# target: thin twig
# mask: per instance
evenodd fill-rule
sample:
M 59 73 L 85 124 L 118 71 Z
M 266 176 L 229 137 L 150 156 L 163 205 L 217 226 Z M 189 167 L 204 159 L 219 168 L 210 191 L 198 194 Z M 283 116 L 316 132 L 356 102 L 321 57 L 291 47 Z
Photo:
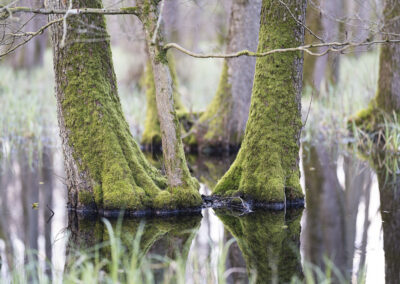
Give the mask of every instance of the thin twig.
M 286 3 L 281 0 L 278 0 L 288 11 L 293 19 L 300 25 L 304 27 L 308 32 L 320 41 L 324 43 L 325 41 L 321 37 L 317 35 L 308 27 L 302 22 L 298 20 L 292 12 L 290 8 Z
M 164 2 L 166 1 L 162 0 L 160 6 L 160 10 L 157 22 L 153 35 L 152 40 L 152 44 L 155 44 L 156 42 L 158 31 L 162 21 L 162 16 L 164 8 Z
M 311 96 L 310 102 L 309 105 L 308 110 L 305 121 L 303 125 L 303 129 L 305 127 L 308 119 L 311 108 L 311 106 L 313 99 L 315 91 L 313 89 Z
M 33 38 L 38 35 L 42 34 L 44 30 L 45 30 L 49 27 L 54 24 L 62 21 L 63 19 L 64 18 L 60 18 L 49 22 L 38 30 L 39 31 L 27 33 L 28 38 L 23 41 L 17 45 L 12 48 L 8 49 L 6 52 L 0 54 L 0 58 L 1 58 L 14 51 L 15 50 L 19 47 L 27 43 L 28 42 Z

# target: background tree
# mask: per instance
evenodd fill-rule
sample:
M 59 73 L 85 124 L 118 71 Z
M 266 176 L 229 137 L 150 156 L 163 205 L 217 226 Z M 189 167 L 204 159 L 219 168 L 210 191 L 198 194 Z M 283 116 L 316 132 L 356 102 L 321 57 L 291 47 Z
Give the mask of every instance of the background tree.
M 212 101 L 193 128 L 191 129 L 192 135 L 188 137 L 187 142 L 190 147 L 198 146 L 200 151 L 213 149 L 229 151 L 229 148 L 238 148 L 242 140 L 248 116 L 254 75 L 255 59 L 247 57 L 224 59 L 224 61 L 218 89 Z M 231 53 L 239 50 L 246 49 L 254 51 L 257 47 L 259 26 L 260 22 L 259 18 L 261 6 L 261 0 L 236 0 L 232 2 L 226 53 Z
M 48 38 L 46 33 L 36 36 L 29 44 L 27 44 L 22 46 L 15 51 L 12 57 L 6 58 L 11 61 L 11 65 L 15 68 L 24 68 L 28 69 L 42 65 L 43 63 L 44 54 L 46 49 Z M 18 15 L 15 20 L 11 22 L 9 26 L 12 32 L 18 33 L 23 29 L 32 30 L 36 31 L 44 25 L 46 24 L 46 15 L 35 15 L 25 14 L 23 15 Z M 40 7 L 44 6 L 44 0 L 36 0 L 30 1 L 26 0 L 17 1 L 19 6 L 26 6 L 34 8 Z M 10 39 L 10 44 L 12 45 L 20 43 L 23 40 L 19 39 Z
M 356 117 L 351 120 L 369 132 L 373 132 L 383 127 L 379 124 L 383 124 L 384 118 L 392 121 L 392 115 L 394 114 L 398 115 L 400 111 L 400 45 L 391 43 L 381 46 L 380 55 L 379 77 L 378 82 L 378 89 L 375 97 L 370 103 L 368 108 L 359 112 Z M 383 17 L 384 21 L 383 36 L 386 40 L 397 39 L 400 32 L 400 19 L 398 16 L 400 12 L 400 5 L 399 1 L 393 0 L 385 0 L 384 3 Z
M 226 196 L 239 195 L 258 201 L 275 202 L 282 202 L 304 197 L 299 181 L 299 154 L 300 134 L 302 126 L 301 115 L 301 101 L 303 56 L 301 52 L 290 52 L 257 58 L 249 118 L 242 146 L 233 164 L 216 186 L 213 194 Z M 287 6 L 279 5 L 271 0 L 263 0 L 261 11 L 261 20 L 257 52 L 262 52 L 268 49 L 296 46 L 301 46 L 304 41 L 304 27 L 306 2 L 299 0 L 287 1 Z

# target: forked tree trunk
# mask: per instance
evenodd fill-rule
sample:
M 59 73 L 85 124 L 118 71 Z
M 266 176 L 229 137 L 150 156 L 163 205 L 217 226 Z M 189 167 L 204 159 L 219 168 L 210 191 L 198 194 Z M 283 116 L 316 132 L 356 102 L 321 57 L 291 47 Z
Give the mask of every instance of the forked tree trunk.
M 189 207 L 196 203 L 189 197 L 185 201 L 173 199 L 169 192 L 160 189 L 167 188 L 167 181 L 156 169 L 150 166 L 131 134 L 121 108 L 112 61 L 110 45 L 104 17 L 98 15 L 72 16 L 68 16 L 66 37 L 63 39 L 63 24 L 53 25 L 52 34 L 58 118 L 67 174 L 68 199 L 70 207 L 79 209 L 110 210 L 116 209 L 139 210 L 150 208 L 166 208 Z M 101 0 L 74 0 L 73 8 L 87 7 L 102 8 Z M 52 0 L 49 8 L 66 8 L 64 1 Z M 87 29 L 86 34 L 79 31 Z
M 286 199 L 292 200 L 303 197 L 302 191 L 299 180 L 299 153 L 300 135 L 302 126 L 301 115 L 301 100 L 303 56 L 299 51 L 290 53 L 278 53 L 270 56 L 257 58 L 249 118 L 247 123 L 244 141 L 236 159 L 228 171 L 219 182 L 214 190 L 214 194 L 227 196 L 240 195 L 247 199 L 264 202 L 275 202 L 284 203 Z M 304 28 L 295 21 L 305 22 L 306 0 L 295 0 L 285 1 L 288 7 L 294 15 L 295 20 L 284 5 L 277 5 L 276 1 L 270 0 L 263 0 L 261 12 L 261 22 L 259 35 L 258 52 L 263 52 L 270 49 L 301 46 L 304 42 Z
M 241 144 L 245 129 L 249 111 L 254 74 L 255 64 L 255 58 L 247 57 L 240 57 L 225 60 L 217 92 L 212 101 L 205 111 L 201 116 L 199 121 L 192 130 L 193 134 L 187 140 L 187 142 L 193 150 L 197 145 L 200 151 L 212 149 L 215 150 L 229 151 L 229 148 L 236 148 Z M 261 0 L 235 0 L 232 4 L 226 53 L 230 53 L 245 49 L 254 51 L 257 47 L 259 26 L 260 22 L 259 18 L 261 6 Z
M 137 2 L 141 10 L 140 17 L 144 25 L 146 37 L 146 42 L 153 71 L 156 94 L 157 111 L 162 135 L 162 144 L 164 163 L 168 179 L 168 184 L 170 192 L 182 203 L 188 202 L 195 204 L 200 205 L 202 201 L 198 192 L 199 184 L 196 179 L 192 177 L 187 166 L 181 136 L 181 132 L 180 123 L 176 112 L 173 95 L 172 77 L 168 63 L 166 52 L 163 48 L 163 34 L 158 22 L 159 17 L 158 4 L 159 1 L 142 0 Z

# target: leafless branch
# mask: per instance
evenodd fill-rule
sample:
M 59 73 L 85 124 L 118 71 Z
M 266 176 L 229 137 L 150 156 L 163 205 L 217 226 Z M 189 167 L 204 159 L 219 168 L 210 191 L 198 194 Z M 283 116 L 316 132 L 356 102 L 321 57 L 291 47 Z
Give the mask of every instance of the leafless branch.
M 305 45 L 296 47 L 286 48 L 273 49 L 265 52 L 253 52 L 248 50 L 244 50 L 233 53 L 225 54 L 215 54 L 211 53 L 209 54 L 197 53 L 190 51 L 175 43 L 169 43 L 163 46 L 165 50 L 173 48 L 177 49 L 183 53 L 196 58 L 234 58 L 242 56 L 263 57 L 276 53 L 302 51 L 306 52 L 311 55 L 316 56 L 322 56 L 330 52 L 336 52 L 340 53 L 347 49 L 354 47 L 377 45 L 379 44 L 400 43 L 400 39 L 389 39 L 385 40 L 381 40 L 357 42 L 352 42 L 348 41 L 344 42 L 340 42 L 318 43 Z M 329 47 L 324 51 L 319 53 L 317 52 L 313 52 L 312 49 L 321 47 Z
M 157 36 L 159 29 L 160 25 L 161 25 L 163 13 L 164 7 L 164 2 L 166 1 L 162 0 L 161 2 L 159 15 L 156 26 L 154 31 L 152 40 L 152 44 L 155 44 L 156 42 Z
M 39 8 L 39 9 L 27 7 L 15 7 L 11 8 L 7 7 L 0 7 L 0 19 L 4 19 L 10 16 L 14 13 L 30 13 L 47 15 L 54 14 L 64 15 L 68 13 L 72 15 L 93 14 L 108 15 L 134 15 L 139 16 L 139 10 L 135 7 L 130 7 L 114 9 L 94 8 L 89 8 L 67 9 L 51 9 Z
M 1 58 L 12 52 L 18 48 L 19 47 L 25 44 L 31 40 L 33 38 L 43 33 L 47 28 L 56 23 L 63 21 L 63 18 L 60 18 L 49 22 L 45 25 L 35 32 L 27 32 L 20 34 L 15 34 L 21 36 L 26 36 L 27 38 L 25 39 L 20 43 L 9 49 L 3 53 L 0 53 L 0 58 Z

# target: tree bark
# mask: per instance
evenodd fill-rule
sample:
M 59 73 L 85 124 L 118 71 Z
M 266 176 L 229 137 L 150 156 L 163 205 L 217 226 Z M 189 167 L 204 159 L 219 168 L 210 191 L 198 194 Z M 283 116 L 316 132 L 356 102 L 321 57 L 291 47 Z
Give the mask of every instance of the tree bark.
M 167 185 L 166 179 L 153 167 L 149 164 L 129 131 L 129 127 L 123 115 L 118 95 L 111 54 L 111 50 L 104 17 L 99 15 L 86 15 L 77 17 L 70 15 L 67 21 L 67 32 L 63 47 L 63 24 L 53 24 L 52 35 L 58 119 L 67 175 L 68 200 L 70 208 L 100 210 L 126 209 L 134 211 L 152 208 L 171 208 L 189 207 L 194 204 L 183 198 L 176 201 L 168 191 L 163 190 Z M 94 8 L 102 7 L 100 0 L 74 0 L 73 8 L 85 7 Z M 49 3 L 52 8 L 66 8 L 63 1 L 54 0 Z M 87 33 L 80 33 L 85 28 Z M 58 16 L 51 16 L 52 20 Z
M 157 112 L 156 93 L 154 77 L 151 62 L 148 62 L 145 73 L 146 100 L 147 104 L 145 126 L 142 136 L 141 143 L 144 146 L 145 150 L 149 150 L 151 151 L 155 150 L 157 151 L 161 150 L 162 140 L 162 136 Z M 178 82 L 177 74 L 175 69 L 175 65 L 172 56 L 168 56 L 168 61 L 172 79 L 173 89 L 173 93 L 174 105 L 179 119 L 182 124 L 182 118 L 189 113 L 188 112 L 181 100 L 178 90 L 179 87 Z
M 247 199 L 263 202 L 277 202 L 284 203 L 286 199 L 293 200 L 304 197 L 299 181 L 299 155 L 300 135 L 302 126 L 301 115 L 301 101 L 302 79 L 303 56 L 301 52 L 292 52 L 290 53 L 274 54 L 267 57 L 257 58 L 255 75 L 252 94 L 249 119 L 247 123 L 244 141 L 235 161 L 229 170 L 219 182 L 214 190 L 214 194 L 227 196 L 240 195 Z M 296 22 L 285 7 L 271 0 L 263 0 L 261 12 L 261 19 L 258 48 L 258 52 L 262 52 L 268 49 L 298 46 L 304 44 L 304 28 Z M 285 1 L 298 21 L 304 23 L 305 15 L 306 1 L 298 0 Z
M 199 150 L 212 149 L 227 151 L 231 148 L 238 148 L 243 138 L 249 111 L 254 74 L 255 64 L 255 58 L 247 57 L 225 59 L 217 92 L 212 101 L 200 118 L 200 122 L 196 124 L 192 130 L 194 134 L 186 141 L 191 147 L 198 146 Z M 261 6 L 261 0 L 236 0 L 232 2 L 226 53 L 231 53 L 242 49 L 255 50 L 257 46 L 260 20 L 259 18 Z
M 174 200 L 183 205 L 188 203 L 199 206 L 202 201 L 198 192 L 199 184 L 196 179 L 192 177 L 187 166 L 181 136 L 181 128 L 176 111 L 174 102 L 173 93 L 172 78 L 167 57 L 166 52 L 163 48 L 163 36 L 159 21 L 158 1 L 142 0 L 137 2 L 141 8 L 141 19 L 144 25 L 147 46 L 150 60 L 152 65 L 156 94 L 157 111 L 162 135 L 162 144 L 164 163 L 168 181 L 169 192 L 171 192 Z M 166 192 L 158 202 L 169 202 L 170 198 Z

